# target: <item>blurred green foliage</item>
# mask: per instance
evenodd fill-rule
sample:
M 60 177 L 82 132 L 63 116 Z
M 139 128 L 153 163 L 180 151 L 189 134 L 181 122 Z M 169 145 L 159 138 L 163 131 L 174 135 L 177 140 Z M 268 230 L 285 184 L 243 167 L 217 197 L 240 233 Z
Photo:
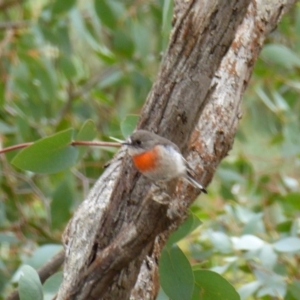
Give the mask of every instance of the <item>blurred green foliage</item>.
M 300 235 L 300 101 L 300 8 L 298 4 L 282 21 L 278 28 L 270 35 L 258 61 L 243 103 L 243 116 L 233 150 L 219 168 L 207 195 L 202 195 L 192 207 L 193 214 L 173 239 L 171 244 L 191 233 L 178 243 L 180 247 L 168 245 L 165 262 L 186 264 L 184 253 L 192 264 L 195 286 L 209 289 L 209 283 L 202 279 L 207 275 L 219 287 L 233 293 L 229 284 L 215 273 L 204 269 L 209 269 L 222 275 L 237 289 L 242 299 L 276 299 L 297 300 L 300 294 L 300 273 L 299 269 Z M 109 140 L 109 135 L 122 139 L 131 129 L 158 70 L 162 52 L 167 45 L 172 13 L 172 1 L 165 0 L 143 1 L 100 0 L 88 1 L 9 0 L 0 3 L 0 140 L 2 147 L 39 140 L 71 128 L 83 139 L 93 131 L 93 126 L 82 134 L 82 126 L 88 118 L 94 120 L 98 139 Z M 70 217 L 101 173 L 104 165 L 111 157 L 116 149 L 89 148 L 72 159 L 71 167 L 52 174 L 42 174 L 23 171 L 10 164 L 18 151 L 10 152 L 0 157 L 0 300 L 16 285 L 19 273 L 25 270 L 35 278 L 35 273 L 27 265 L 38 268 L 60 249 L 61 234 Z M 50 299 L 62 278 L 58 272 L 43 285 L 44 299 Z M 38 166 L 38 148 L 36 157 L 29 156 L 24 163 L 31 161 Z M 164 271 L 163 280 L 172 287 L 173 283 Z M 31 280 L 39 293 L 41 288 L 37 280 Z M 179 289 L 184 287 L 179 274 L 177 285 Z M 158 299 L 167 299 L 162 290 Z

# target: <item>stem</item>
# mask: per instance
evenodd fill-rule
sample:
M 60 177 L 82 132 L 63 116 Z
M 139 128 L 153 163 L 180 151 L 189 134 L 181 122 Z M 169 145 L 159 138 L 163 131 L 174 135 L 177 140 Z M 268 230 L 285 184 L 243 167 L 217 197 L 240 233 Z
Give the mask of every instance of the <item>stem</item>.
M 120 143 L 113 142 L 95 141 L 74 141 L 70 143 L 70 145 L 75 146 L 88 146 L 107 147 L 120 147 L 123 145 Z M 34 143 L 32 142 L 26 142 L 28 143 L 24 143 L 16 145 L 1 149 L 0 152 L 0 154 L 19 149 L 25 148 L 32 145 Z
M 0 154 L 7 152 L 12 151 L 23 148 L 25 148 L 33 144 L 32 142 L 27 142 L 29 143 L 24 143 L 16 145 L 1 149 L 0 152 Z

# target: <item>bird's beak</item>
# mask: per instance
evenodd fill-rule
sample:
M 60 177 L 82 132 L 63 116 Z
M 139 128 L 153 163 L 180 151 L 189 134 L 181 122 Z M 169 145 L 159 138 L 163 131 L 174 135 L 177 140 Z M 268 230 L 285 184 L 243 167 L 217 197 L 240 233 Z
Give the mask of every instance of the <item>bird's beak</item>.
M 124 142 L 122 142 L 122 145 L 131 146 L 132 144 L 131 139 L 129 138 Z

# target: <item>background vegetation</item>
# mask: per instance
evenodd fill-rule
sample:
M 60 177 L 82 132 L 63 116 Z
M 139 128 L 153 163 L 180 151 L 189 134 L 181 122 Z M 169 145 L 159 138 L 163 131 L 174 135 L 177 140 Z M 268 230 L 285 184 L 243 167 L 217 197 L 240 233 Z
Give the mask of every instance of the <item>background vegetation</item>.
M 157 72 L 163 51 L 167 45 L 172 9 L 171 0 L 135 1 L 102 0 L 88 1 L 65 0 L 15 1 L 0 2 L 0 141 L 3 147 L 40 139 L 71 127 L 78 132 L 87 119 L 93 119 L 97 129 L 97 139 L 108 140 L 110 135 L 123 140 L 122 132 L 127 133 L 128 115 L 138 114 Z M 191 209 L 195 216 L 204 223 L 179 243 L 179 247 L 189 259 L 194 268 L 210 269 L 222 275 L 237 289 L 242 299 L 275 299 L 298 300 L 300 293 L 300 127 L 300 8 L 299 3 L 282 21 L 279 27 L 270 35 L 258 61 L 243 103 L 243 115 L 233 150 L 217 171 L 207 195 L 201 195 Z M 116 150 L 112 148 L 88 148 L 81 159 L 71 167 L 52 174 L 39 174 L 17 168 L 10 163 L 18 151 L 0 155 L 0 296 L 3 300 L 16 284 L 20 267 L 25 264 L 38 268 L 61 249 L 61 234 L 72 214 L 103 170 L 103 166 Z M 61 272 L 49 279 L 44 286 L 44 299 L 50 299 L 61 279 Z M 158 298 L 167 299 L 162 290 Z

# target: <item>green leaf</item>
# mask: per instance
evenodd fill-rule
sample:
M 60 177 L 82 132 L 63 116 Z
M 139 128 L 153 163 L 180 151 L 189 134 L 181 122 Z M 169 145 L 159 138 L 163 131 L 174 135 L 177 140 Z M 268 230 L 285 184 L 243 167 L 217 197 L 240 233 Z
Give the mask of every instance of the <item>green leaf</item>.
M 276 91 L 273 91 L 272 94 L 273 94 L 274 102 L 276 103 L 277 107 L 278 110 L 287 111 L 289 109 L 289 105 L 288 105 L 286 100 L 281 94 Z
M 112 64 L 116 63 L 117 61 L 116 57 L 115 57 L 114 53 L 113 53 L 107 48 L 102 45 L 94 49 L 97 56 L 107 64 L 111 65 Z
M 0 244 L 6 243 L 13 244 L 17 243 L 19 241 L 13 233 L 0 233 Z M 1 206 L 0 209 L 1 211 Z
M 232 244 L 230 239 L 228 235 L 221 231 L 218 231 L 208 230 L 207 233 L 212 244 L 214 248 L 214 251 L 217 251 L 221 253 L 228 253 L 232 252 Z
M 260 288 L 261 284 L 262 283 L 258 281 L 255 281 L 244 284 L 243 286 L 238 289 L 239 295 L 240 295 L 242 299 L 247 299 L 252 295 Z
M 66 224 L 70 218 L 71 216 L 71 208 L 73 203 L 74 195 L 72 190 L 67 181 L 63 181 L 58 187 L 54 193 L 50 206 L 51 214 L 51 220 L 52 220 L 51 224 L 52 229 L 62 229 Z
M 286 195 L 283 200 L 283 204 L 289 204 L 291 206 L 293 211 L 296 210 L 300 210 L 300 200 L 299 202 L 300 197 L 300 193 L 293 192 Z
M 72 141 L 73 129 L 69 129 L 64 131 L 57 133 L 49 137 L 44 138 L 36 142 L 32 145 L 24 149 L 18 154 L 14 158 L 12 161 L 12 164 L 21 169 L 30 171 L 38 173 L 55 173 L 75 165 L 78 154 L 78 150 L 74 147 L 69 145 Z
M 163 49 L 166 48 L 169 40 L 169 37 L 172 26 L 173 10 L 173 1 L 169 0 L 165 0 L 163 3 L 163 11 L 162 26 L 163 44 Z
M 95 138 L 97 134 L 97 130 L 95 124 L 93 120 L 87 120 L 83 125 L 80 130 L 76 137 L 76 141 L 91 141 Z M 78 161 L 82 157 L 87 147 L 85 146 L 77 146 L 79 149 Z
M 24 265 L 21 271 L 21 276 L 19 280 L 19 285 L 18 289 L 20 298 L 20 300 L 43 300 L 43 296 L 42 285 L 40 279 L 36 270 L 31 267 L 32 266 Z
M 169 298 L 165 293 L 161 287 L 157 296 L 156 300 L 169 300 Z
M 114 71 L 109 74 L 104 78 L 103 78 L 99 84 L 99 88 L 104 89 L 108 87 L 111 87 L 116 85 L 120 83 L 124 76 L 123 72 L 118 70 L 117 70 L 115 71 Z
M 300 294 L 300 281 L 294 280 L 290 286 L 288 288 L 291 293 L 295 298 L 296 299 L 298 299 Z
M 71 57 L 68 57 L 63 55 L 59 57 L 57 61 L 57 65 L 58 65 L 61 71 L 67 79 L 71 80 L 72 78 L 76 76 L 76 69 L 72 61 Z
M 131 135 L 134 130 L 136 127 L 138 120 L 139 116 L 137 115 L 128 115 L 121 123 L 120 125 L 122 133 L 124 137 L 125 138 L 126 138 Z
M 282 299 L 286 293 L 287 284 L 285 276 L 282 276 L 270 271 L 271 270 L 266 270 L 262 267 L 259 271 L 258 269 L 252 271 L 257 279 L 261 284 L 262 287 L 257 291 L 256 295 L 257 299 L 262 299 L 263 296 L 269 295 L 277 298 Z
M 172 245 L 176 243 L 180 240 L 182 239 L 197 228 L 197 227 L 201 225 L 202 223 L 198 217 L 192 213 L 190 213 L 190 214 L 186 221 L 173 233 L 170 236 L 167 243 L 167 247 L 172 247 Z
M 240 237 L 232 237 L 233 248 L 237 250 L 241 250 L 252 251 L 257 250 L 262 248 L 264 244 L 264 241 L 261 239 L 253 235 L 247 234 L 244 235 Z
M 16 127 L 14 126 L 12 126 L 0 120 L 0 133 L 3 134 L 11 134 L 16 132 Z
M 271 99 L 260 86 L 256 88 L 256 92 L 257 94 L 263 102 L 271 111 L 275 112 L 277 111 L 277 107 L 275 105 L 272 101 Z
M 58 27 L 53 32 L 53 41 L 52 43 L 58 47 L 62 55 L 69 57 L 71 61 L 72 57 L 73 49 L 70 35 L 69 26 L 68 22 L 64 23 L 60 23 Z
M 272 270 L 275 265 L 277 261 L 278 257 L 277 252 L 276 254 L 271 244 L 265 244 L 260 250 L 257 256 L 260 259 L 262 266 L 266 268 L 267 269 Z
M 165 0 L 163 6 L 163 16 L 162 29 L 165 34 L 169 34 L 169 33 L 171 29 L 172 24 L 171 23 L 173 15 L 173 1 L 169 0 Z
M 117 21 L 115 17 L 114 13 L 110 5 L 109 6 L 109 1 L 103 0 L 95 0 L 94 6 L 95 4 L 95 9 L 96 13 L 103 24 L 108 27 L 112 29 L 113 29 L 116 27 Z
M 285 221 L 280 223 L 276 226 L 276 230 L 279 232 L 283 232 L 287 233 L 290 232 L 291 228 L 292 228 L 293 222 L 290 220 Z
M 219 168 L 217 171 L 217 175 L 220 177 L 223 182 L 232 184 L 233 183 L 237 182 L 240 183 L 244 183 L 245 181 L 245 179 L 236 171 L 231 169 L 231 170 L 227 168 Z
M 56 0 L 53 5 L 52 10 L 53 14 L 62 14 L 67 12 L 75 5 L 76 1 L 77 0 L 66 0 L 60 1 L 62 0 Z
M 292 156 L 300 154 L 300 145 L 299 134 L 299 130 L 295 130 L 295 128 L 299 128 L 298 122 L 294 121 L 296 120 L 291 119 L 290 122 L 285 125 L 282 131 L 283 133 L 284 141 L 282 145 L 282 153 L 284 157 Z M 288 180 L 285 184 L 289 183 Z M 287 176 L 283 176 L 283 180 L 285 177 Z
M 272 63 L 277 64 L 283 67 L 289 68 L 290 69 L 294 67 L 300 67 L 300 59 L 298 55 L 293 51 L 289 48 L 283 45 L 275 44 L 269 44 L 264 47 L 261 53 L 261 57 L 265 60 Z
M 48 261 L 61 250 L 63 249 L 62 245 L 56 244 L 45 244 L 36 249 L 32 255 L 25 263 L 36 269 L 40 268 L 42 266 Z
M 63 275 L 62 272 L 58 272 L 47 279 L 43 285 L 44 296 L 44 300 L 52 300 L 53 298 L 56 294 L 62 282 Z
M 148 57 L 151 52 L 151 44 L 152 46 L 151 39 L 149 39 L 149 38 L 151 31 L 151 30 L 148 26 L 137 20 L 132 19 L 130 23 L 130 25 L 131 29 L 129 34 L 130 34 L 134 43 L 134 47 L 137 55 L 137 57 Z
M 190 300 L 193 292 L 194 285 L 194 281 L 193 272 L 190 264 L 188 260 L 184 254 L 178 246 L 175 245 L 171 248 L 164 248 L 160 259 L 159 268 L 160 280 L 162 288 L 169 298 L 173 300 Z
M 195 283 L 195 287 L 193 295 L 191 300 L 240 300 L 240 296 L 228 281 L 218 274 L 214 272 L 207 270 L 194 270 Z
M 132 40 L 131 36 L 128 35 L 126 31 L 122 29 L 117 29 L 119 30 L 114 31 L 113 40 L 113 49 L 120 54 L 128 58 L 131 58 L 133 55 L 135 49 L 134 44 Z
M 6 212 L 7 208 L 5 207 L 8 206 L 9 208 L 9 203 L 11 202 L 7 201 L 6 200 L 7 204 L 6 204 L 2 201 L 0 201 L 0 227 L 4 227 L 7 221 Z M 17 211 L 14 209 L 13 209 L 15 213 Z M 0 178 L 1 180 L 1 176 Z M 13 206 L 15 207 L 15 205 Z M 0 241 L 1 243 L 1 239 Z
M 286 237 L 288 238 L 284 238 L 278 241 L 273 244 L 275 250 L 279 251 L 280 252 L 290 252 L 299 251 L 300 249 L 300 238 L 294 237 Z

